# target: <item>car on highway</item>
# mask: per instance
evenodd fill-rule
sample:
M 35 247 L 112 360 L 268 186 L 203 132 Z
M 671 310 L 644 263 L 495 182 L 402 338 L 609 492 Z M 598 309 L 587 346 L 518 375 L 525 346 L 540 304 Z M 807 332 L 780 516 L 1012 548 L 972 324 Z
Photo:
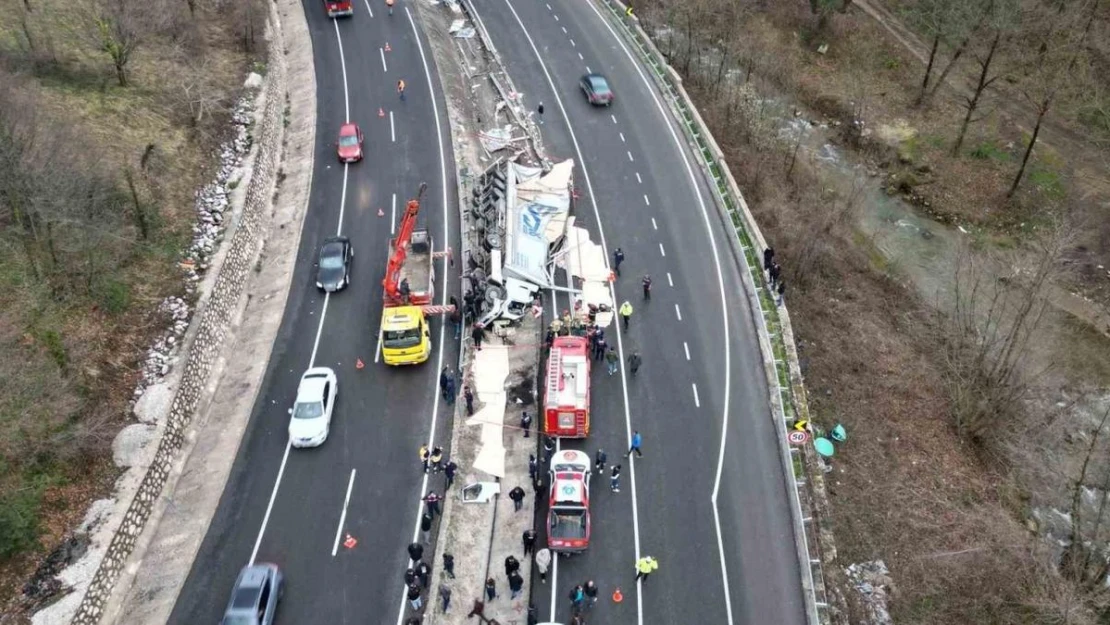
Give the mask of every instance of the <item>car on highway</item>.
M 243 568 L 237 579 L 220 625 L 270 625 L 274 623 L 277 606 L 283 592 L 283 575 L 276 565 L 265 563 L 257 563 Z
M 597 106 L 608 106 L 612 104 L 615 96 L 607 80 L 603 75 L 595 73 L 585 75 L 581 78 L 580 85 L 590 104 Z
M 337 292 L 350 284 L 350 268 L 353 257 L 353 248 L 348 238 L 343 236 L 326 238 L 320 249 L 317 265 L 316 287 L 326 292 Z
M 591 465 L 589 456 L 585 452 L 574 450 L 564 450 L 554 455 L 551 462 L 550 479 L 551 489 L 549 501 L 550 505 L 548 515 L 548 547 L 553 551 L 559 553 L 572 553 L 585 551 L 589 543 L 591 527 L 589 505 L 589 482 Z
M 324 4 L 328 17 L 333 18 L 341 16 L 353 16 L 353 5 L 352 0 L 324 0 Z
M 298 448 L 315 447 L 321 445 L 328 437 L 335 402 L 337 395 L 337 379 L 333 370 L 326 367 L 309 368 L 303 375 L 299 383 L 294 407 L 289 410 L 291 415 L 289 434 L 291 445 Z
M 346 123 L 341 126 L 336 144 L 338 158 L 341 163 L 351 163 L 361 161 L 363 157 L 363 150 L 364 138 L 360 128 L 357 124 L 351 123 Z

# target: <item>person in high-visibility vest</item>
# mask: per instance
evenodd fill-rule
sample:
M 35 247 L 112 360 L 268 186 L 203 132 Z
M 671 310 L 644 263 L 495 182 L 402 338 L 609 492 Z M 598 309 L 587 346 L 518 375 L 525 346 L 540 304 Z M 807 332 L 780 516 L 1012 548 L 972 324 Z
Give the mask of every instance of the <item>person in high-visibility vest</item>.
M 388 10 L 388 12 L 391 16 L 393 14 L 393 10 L 394 0 L 385 0 L 386 5 Z
M 624 323 L 624 328 L 627 333 L 629 325 L 630 319 L 633 313 L 633 308 L 630 302 L 626 300 L 621 305 L 619 309 L 619 313 Z
M 636 571 L 637 569 L 636 581 L 639 581 L 642 577 L 646 582 L 647 577 L 653 572 L 658 569 L 658 563 L 652 556 L 645 556 L 636 561 Z

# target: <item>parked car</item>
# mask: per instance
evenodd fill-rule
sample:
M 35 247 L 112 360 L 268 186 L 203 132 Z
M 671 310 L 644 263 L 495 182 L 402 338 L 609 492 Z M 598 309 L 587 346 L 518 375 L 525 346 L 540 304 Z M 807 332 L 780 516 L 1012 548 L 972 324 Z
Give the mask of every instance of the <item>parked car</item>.
M 597 106 L 608 106 L 612 104 L 615 96 L 606 78 L 600 74 L 593 73 L 583 76 L 580 82 L 580 85 L 590 104 Z
M 548 547 L 555 553 L 572 553 L 585 551 L 589 545 L 591 526 L 589 506 L 589 482 L 591 466 L 590 459 L 586 453 L 575 450 L 564 450 L 554 455 L 551 461 L 550 479 L 551 487 L 548 517 Z
M 346 287 L 350 281 L 350 268 L 353 257 L 353 250 L 349 238 L 342 236 L 326 238 L 320 249 L 317 265 L 316 287 L 327 292 L 335 292 Z
M 326 439 L 330 430 L 330 423 L 337 394 L 337 379 L 333 370 L 326 367 L 310 368 L 303 374 L 298 387 L 296 399 L 293 407 L 290 411 L 289 435 L 292 446 L 299 448 L 320 446 Z
M 284 579 L 277 565 L 265 563 L 257 563 L 243 568 L 236 581 L 226 610 L 220 625 L 273 625 L 278 602 L 283 592 Z
M 358 125 L 353 123 L 346 123 L 341 126 L 337 142 L 337 152 L 340 163 L 349 163 L 361 161 L 363 157 L 363 149 L 364 137 Z

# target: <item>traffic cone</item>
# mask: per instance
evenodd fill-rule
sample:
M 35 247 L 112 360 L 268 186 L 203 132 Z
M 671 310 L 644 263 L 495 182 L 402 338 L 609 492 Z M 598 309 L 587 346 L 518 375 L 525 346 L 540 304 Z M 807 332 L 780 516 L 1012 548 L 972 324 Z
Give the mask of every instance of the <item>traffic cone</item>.
M 388 42 L 386 42 L 384 47 L 384 51 L 387 52 L 391 52 L 391 48 Z
M 623 596 L 619 587 L 618 587 L 613 591 L 612 599 L 614 603 L 619 603 L 623 601 Z
M 356 358 L 356 369 L 362 370 L 365 366 L 365 365 L 360 358 Z
M 349 549 L 353 549 L 357 544 L 357 540 L 348 533 L 343 543 L 345 548 Z
M 379 109 L 379 117 L 385 117 L 385 113 L 383 108 L 381 106 Z
M 380 208 L 379 208 L 377 212 L 377 216 L 380 217 L 384 217 L 384 210 Z
M 616 274 L 614 271 L 610 271 L 609 277 L 608 278 L 608 282 L 613 284 L 616 280 Z

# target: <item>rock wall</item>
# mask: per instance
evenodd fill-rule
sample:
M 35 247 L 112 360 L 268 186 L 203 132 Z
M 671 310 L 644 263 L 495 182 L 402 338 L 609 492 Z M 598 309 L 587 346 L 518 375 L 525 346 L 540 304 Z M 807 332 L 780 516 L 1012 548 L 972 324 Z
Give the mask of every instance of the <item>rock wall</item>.
M 257 138 L 258 150 L 240 222 L 228 246 L 227 256 L 216 278 L 209 300 L 200 315 L 196 337 L 188 353 L 180 385 L 172 402 L 165 430 L 153 459 L 72 621 L 73 625 L 94 625 L 99 621 L 106 602 L 151 513 L 153 505 L 161 493 L 208 380 L 213 363 L 225 338 L 251 268 L 259 254 L 262 225 L 270 204 L 278 167 L 283 129 L 283 107 L 286 88 L 283 46 L 278 35 L 269 46 L 268 70 L 265 81 L 266 102 Z M 272 32 L 277 33 L 275 9 L 272 5 L 269 20 Z

